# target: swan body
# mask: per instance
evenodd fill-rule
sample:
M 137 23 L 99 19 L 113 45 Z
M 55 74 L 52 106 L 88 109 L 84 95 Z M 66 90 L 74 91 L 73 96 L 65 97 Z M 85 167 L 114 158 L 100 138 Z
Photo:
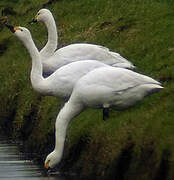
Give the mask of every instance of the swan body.
M 60 111 L 57 117 L 55 126 L 56 128 L 56 137 L 55 148 L 53 152 L 48 155 L 45 161 L 45 168 L 52 168 L 60 162 L 62 155 L 64 147 L 64 143 L 66 135 L 67 128 L 71 120 L 80 113 L 88 107 L 95 108 L 111 107 L 117 110 L 124 109 L 128 108 L 134 105 L 140 101 L 146 96 L 159 91 L 163 88 L 159 82 L 149 77 L 126 69 L 109 67 L 102 67 L 94 70 L 85 75 L 81 78 L 79 80 L 76 84 L 69 100 L 65 105 Z
M 75 61 L 80 61 L 89 59 L 90 60 L 97 60 L 109 65 L 117 67 L 127 68 L 130 69 L 134 69 L 135 67 L 133 64 L 119 54 L 111 51 L 107 48 L 98 45 L 85 43 L 81 43 L 71 44 L 65 47 L 61 48 L 56 51 L 55 52 L 57 45 L 57 30 L 55 21 L 51 12 L 47 9 L 41 9 L 37 14 L 34 19 L 33 22 L 41 21 L 45 24 L 48 30 L 48 40 L 45 46 L 40 52 L 43 65 L 43 70 L 44 74 L 50 75 L 51 74 L 55 71 L 62 66 Z
M 35 81 L 36 78 L 35 75 L 31 75 L 31 82 L 34 89 L 38 92 L 44 95 L 48 95 L 61 97 L 65 99 L 71 95 L 73 88 L 75 84 L 81 77 L 89 72 L 94 69 L 106 66 L 108 66 L 102 63 L 97 61 L 86 60 L 84 61 L 78 61 L 73 63 L 67 64 L 68 65 L 62 67 L 46 78 L 43 78 L 40 82 L 40 80 Z

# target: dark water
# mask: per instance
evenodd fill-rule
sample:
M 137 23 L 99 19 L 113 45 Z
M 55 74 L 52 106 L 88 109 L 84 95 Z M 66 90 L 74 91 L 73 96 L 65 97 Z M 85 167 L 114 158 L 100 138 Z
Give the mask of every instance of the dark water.
M 25 156 L 21 153 L 20 153 L 18 148 L 16 144 L 11 142 L 4 136 L 0 135 L 0 180 L 66 180 L 70 178 L 68 178 L 62 177 L 56 173 L 52 174 L 51 173 L 47 175 L 42 168 L 35 164 L 31 161 L 26 159 Z

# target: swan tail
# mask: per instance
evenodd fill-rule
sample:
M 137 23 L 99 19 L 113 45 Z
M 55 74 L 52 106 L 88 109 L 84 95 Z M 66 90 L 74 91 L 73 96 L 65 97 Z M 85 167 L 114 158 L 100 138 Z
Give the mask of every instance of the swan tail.
M 129 63 L 116 63 L 111 65 L 113 66 L 111 67 L 117 67 L 124 68 L 132 70 L 135 70 L 136 68 L 133 64 Z
M 130 69 L 132 70 L 136 68 L 132 63 L 123 57 L 118 53 L 112 52 L 111 51 L 109 52 L 115 59 L 119 60 L 117 61 L 119 62 L 112 65 L 114 67 L 120 67 Z
M 142 87 L 146 93 L 146 95 L 144 96 L 150 95 L 154 93 L 156 93 L 162 90 L 163 89 L 165 88 L 163 87 L 159 84 L 143 84 L 145 85 L 141 85 L 141 89 Z

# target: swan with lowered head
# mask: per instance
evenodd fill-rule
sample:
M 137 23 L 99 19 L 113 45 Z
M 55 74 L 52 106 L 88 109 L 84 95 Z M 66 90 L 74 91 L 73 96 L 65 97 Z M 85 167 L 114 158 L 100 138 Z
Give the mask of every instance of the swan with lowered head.
M 69 100 L 60 111 L 57 117 L 55 127 L 56 130 L 55 133 L 56 138 L 54 151 L 49 154 L 46 158 L 45 163 L 45 168 L 52 168 L 60 162 L 63 152 L 66 133 L 69 123 L 71 120 L 88 107 L 93 108 L 98 108 L 109 107 L 117 109 L 115 110 L 120 110 L 128 108 L 134 105 L 140 101 L 146 96 L 159 91 L 163 88 L 159 82 L 149 77 L 126 69 L 109 67 L 102 67 L 94 70 L 85 75 L 81 78 L 79 80 L 76 84 Z
M 51 12 L 47 9 L 40 9 L 37 14 L 33 20 L 33 22 L 41 21 L 45 24 L 48 30 L 48 40 L 45 46 L 40 52 L 43 65 L 43 72 L 48 75 L 52 73 L 62 66 L 75 61 L 88 60 L 86 59 L 93 60 L 97 60 L 104 63 L 112 66 L 126 68 L 130 69 L 134 69 L 135 68 L 132 63 L 127 60 L 124 58 L 119 54 L 111 51 L 107 48 L 102 46 L 92 44 L 84 43 L 79 43 L 71 44 L 62 48 L 61 48 L 56 51 L 58 37 L 57 34 L 57 30 L 55 21 L 53 16 Z M 50 57 L 49 59 L 47 58 Z

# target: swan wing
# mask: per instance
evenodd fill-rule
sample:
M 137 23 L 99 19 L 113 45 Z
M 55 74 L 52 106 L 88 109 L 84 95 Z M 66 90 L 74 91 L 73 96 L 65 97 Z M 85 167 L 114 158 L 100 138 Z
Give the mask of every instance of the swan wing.
M 75 43 L 77 44 L 72 44 L 59 49 L 55 52 L 53 56 L 52 56 L 44 62 L 43 67 L 44 65 L 44 71 L 54 71 L 64 65 L 68 64 L 72 62 L 84 60 L 97 60 L 106 64 L 117 67 L 122 67 L 127 68 L 134 69 L 134 66 L 127 60 L 121 56 L 117 53 L 109 51 L 109 49 L 105 47 L 97 45 L 84 43 Z
M 94 85 L 100 87 L 105 87 L 107 90 L 108 88 L 111 90 L 116 93 L 116 92 L 120 93 L 125 90 L 144 84 L 156 84 L 160 85 L 161 84 L 157 81 L 147 76 L 128 70 L 127 69 L 110 67 L 101 67 L 101 68 L 93 70 L 80 79 L 77 85 L 81 87 L 85 87 L 83 89 L 88 86 L 92 86 Z
M 157 92 L 164 87 L 161 87 L 159 82 L 151 78 L 123 68 L 101 67 L 90 72 L 81 78 L 76 84 L 71 95 L 71 99 L 81 101 L 85 106 L 89 107 L 93 107 L 97 108 L 114 106 L 114 107 L 122 109 L 126 108 L 135 104 L 147 95 L 152 94 L 150 93 Z

